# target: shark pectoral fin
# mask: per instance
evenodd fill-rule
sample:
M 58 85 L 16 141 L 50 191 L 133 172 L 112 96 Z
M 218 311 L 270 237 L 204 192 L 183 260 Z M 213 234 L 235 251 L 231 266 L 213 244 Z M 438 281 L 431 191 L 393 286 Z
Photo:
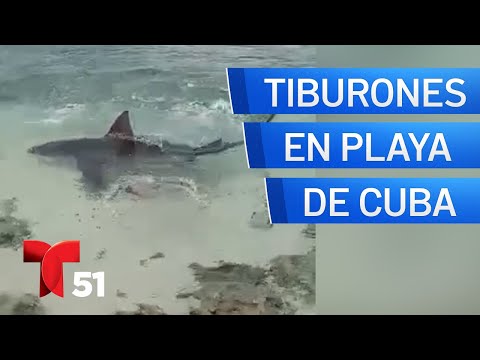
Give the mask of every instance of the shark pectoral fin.
M 88 185 L 97 189 L 105 187 L 106 183 L 105 174 L 104 164 L 101 162 L 93 159 L 87 158 L 77 158 L 77 166 L 78 170 L 82 173 L 83 181 Z

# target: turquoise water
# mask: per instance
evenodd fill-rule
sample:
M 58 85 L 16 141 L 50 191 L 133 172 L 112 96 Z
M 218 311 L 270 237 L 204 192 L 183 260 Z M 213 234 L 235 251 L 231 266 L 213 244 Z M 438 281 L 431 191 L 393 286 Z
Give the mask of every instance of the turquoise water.
M 174 45 L 144 46 L 97 45 L 83 46 L 52 45 L 46 46 L 0 46 L 0 106 L 9 107 L 22 105 L 27 112 L 31 123 L 61 124 L 63 131 L 73 135 L 79 132 L 98 133 L 105 131 L 114 114 L 126 110 L 131 110 L 136 132 L 150 134 L 160 134 L 190 142 L 199 142 L 203 137 L 238 136 L 238 129 L 230 114 L 225 68 L 229 66 L 312 66 L 314 58 L 315 47 L 301 46 L 205 46 L 184 46 Z M 9 122 L 8 126 L 13 126 L 14 119 L 1 119 Z

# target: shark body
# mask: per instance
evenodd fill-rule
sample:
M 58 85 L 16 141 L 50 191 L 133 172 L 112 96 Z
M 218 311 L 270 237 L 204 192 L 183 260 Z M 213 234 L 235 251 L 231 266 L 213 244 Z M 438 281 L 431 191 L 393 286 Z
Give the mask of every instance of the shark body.
M 39 156 L 51 158 L 73 158 L 78 169 L 82 174 L 82 180 L 90 190 L 97 191 L 104 189 L 112 179 L 112 174 L 117 176 L 122 174 L 134 172 L 142 167 L 152 169 L 148 165 L 158 165 L 183 166 L 193 161 L 198 156 L 220 153 L 229 149 L 244 145 L 244 141 L 232 142 L 225 142 L 221 139 L 200 147 L 193 147 L 183 144 L 175 144 L 164 141 L 160 144 L 151 143 L 144 138 L 135 136 L 132 129 L 128 110 L 124 111 L 115 121 L 106 135 L 98 138 L 83 138 L 63 140 L 50 142 L 30 148 L 28 152 Z

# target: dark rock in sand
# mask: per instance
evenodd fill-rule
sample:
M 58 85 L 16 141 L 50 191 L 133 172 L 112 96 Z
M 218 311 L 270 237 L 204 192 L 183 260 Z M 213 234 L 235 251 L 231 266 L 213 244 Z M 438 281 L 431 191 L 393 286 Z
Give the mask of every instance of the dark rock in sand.
M 313 249 L 306 255 L 280 256 L 272 260 L 268 268 L 255 267 L 244 264 L 221 263 L 216 267 L 204 267 L 199 264 L 190 265 L 199 287 L 195 290 L 178 294 L 176 298 L 181 299 L 193 298 L 201 302 L 199 306 L 191 310 L 190 315 L 286 315 L 295 314 L 298 309 L 286 298 L 298 300 L 307 305 L 315 304 L 315 250 Z
M 41 303 L 39 298 L 32 294 L 25 294 L 21 296 L 16 296 L 5 294 L 0 294 L 0 314 L 7 315 L 45 315 L 46 313 L 45 309 Z
M 222 263 L 217 267 L 204 267 L 198 264 L 193 264 L 189 267 L 194 271 L 195 278 L 200 285 L 199 289 L 189 293 L 178 294 L 176 298 L 183 299 L 191 297 L 200 301 L 200 306 L 189 313 L 192 315 L 262 315 L 293 314 L 294 310 L 290 305 L 278 296 L 269 286 L 267 280 L 267 271 L 263 268 L 240 264 Z
M 37 296 L 30 294 L 26 294 L 17 302 L 13 308 L 12 313 L 14 315 L 45 315 L 45 310 L 42 304 L 41 306 L 40 300 Z
M 104 248 L 100 250 L 97 254 L 95 258 L 95 260 L 101 260 L 105 258 L 107 253 L 107 250 Z
M 135 311 L 118 311 L 113 314 L 116 315 L 166 315 L 162 309 L 158 306 L 157 305 L 141 304 L 136 304 L 137 308 Z
M 29 224 L 26 220 L 17 218 L 13 215 L 17 208 L 17 198 L 1 201 L 0 218 L 0 248 L 11 248 L 16 250 L 23 245 L 23 241 L 32 238 L 32 233 L 29 227 Z
M 315 250 L 313 249 L 305 255 L 301 255 L 279 256 L 271 261 L 269 272 L 274 282 L 280 287 L 285 289 L 293 295 L 298 291 L 303 299 L 308 304 L 315 304 L 315 294 L 316 296 L 315 285 L 316 281 L 315 272 L 316 262 L 315 255 Z
M 305 236 L 309 238 L 314 239 L 316 238 L 316 225 L 307 225 L 307 227 L 302 231 Z
M 119 290 L 116 291 L 116 296 L 119 298 L 125 299 L 129 297 L 128 296 L 127 293 L 125 293 Z
M 144 267 L 145 267 L 149 264 L 148 263 L 152 261 L 153 260 L 166 258 L 165 257 L 164 253 L 158 252 L 157 253 L 151 256 L 147 259 L 140 260 L 140 265 Z
M 157 259 L 161 259 L 165 258 L 165 255 L 163 253 L 159 252 L 157 252 L 157 253 L 151 256 L 150 259 L 151 260 Z
M 199 264 L 195 263 L 188 266 L 194 271 L 194 275 L 197 281 L 201 283 L 204 282 L 242 282 L 254 284 L 260 284 L 264 282 L 266 278 L 266 273 L 265 269 L 258 267 L 254 267 L 244 264 L 237 264 L 221 262 L 218 267 L 204 267 Z

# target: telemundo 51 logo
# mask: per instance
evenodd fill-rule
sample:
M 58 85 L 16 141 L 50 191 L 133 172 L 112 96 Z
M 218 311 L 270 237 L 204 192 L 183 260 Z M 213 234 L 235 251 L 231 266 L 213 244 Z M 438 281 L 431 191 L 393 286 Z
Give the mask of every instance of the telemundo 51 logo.
M 36 240 L 24 240 L 24 263 L 40 263 L 40 289 L 39 296 L 44 297 L 51 293 L 63 298 L 64 294 L 63 263 L 80 263 L 80 241 L 76 240 L 63 241 L 55 244 L 52 246 L 42 241 Z M 105 297 L 105 277 L 104 272 L 74 272 L 73 284 L 76 288 L 72 293 L 75 297 L 84 298 L 91 296 L 94 291 L 94 284 L 96 287 L 96 296 L 100 298 Z

